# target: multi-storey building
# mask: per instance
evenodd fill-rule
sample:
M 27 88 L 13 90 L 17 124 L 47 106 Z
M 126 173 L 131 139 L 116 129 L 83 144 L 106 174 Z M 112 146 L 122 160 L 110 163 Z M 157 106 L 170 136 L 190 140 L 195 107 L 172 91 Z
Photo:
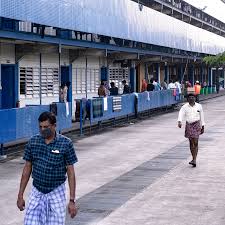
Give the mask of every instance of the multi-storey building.
M 144 0 L 140 1 L 124 0 L 35 0 L 0 0 L 0 61 L 1 65 L 0 108 L 11 108 L 16 106 L 16 102 L 20 101 L 20 107 L 31 104 L 47 104 L 59 100 L 59 86 L 64 82 L 71 81 L 69 92 L 69 102 L 81 98 L 91 98 L 97 96 L 97 89 L 101 80 L 115 81 L 121 92 L 121 82 L 124 78 L 129 82 L 133 91 L 140 91 L 141 82 L 143 78 L 149 79 L 153 76 L 160 81 L 164 80 L 177 79 L 181 81 L 188 80 L 192 83 L 196 80 L 205 81 L 210 85 L 215 84 L 216 76 L 212 69 L 202 63 L 202 58 L 207 55 L 213 55 L 225 51 L 225 21 L 221 21 L 182 0 Z M 220 80 L 224 79 L 224 70 L 220 70 Z

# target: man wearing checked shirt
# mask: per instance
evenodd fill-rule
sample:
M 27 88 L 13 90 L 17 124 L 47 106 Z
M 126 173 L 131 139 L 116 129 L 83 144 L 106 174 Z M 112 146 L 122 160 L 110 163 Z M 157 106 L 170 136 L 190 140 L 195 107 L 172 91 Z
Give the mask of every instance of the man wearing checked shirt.
M 196 98 L 194 94 L 189 94 L 187 97 L 188 103 L 184 104 L 181 108 L 179 112 L 178 121 L 178 127 L 181 128 L 182 126 L 182 120 L 186 120 L 185 133 L 185 137 L 189 139 L 190 149 L 192 156 L 193 160 L 188 163 L 190 164 L 194 167 L 196 167 L 196 160 L 198 152 L 198 143 L 199 135 L 203 134 L 204 132 L 205 121 L 204 120 L 204 115 L 203 110 L 201 104 L 199 104 L 195 102 Z
M 68 205 L 68 211 L 72 219 L 77 215 L 77 209 L 75 203 L 75 194 L 76 184 L 75 173 L 73 164 L 77 162 L 77 158 L 75 152 L 72 141 L 64 136 L 56 133 L 56 118 L 54 114 L 49 112 L 44 112 L 39 117 L 39 122 L 40 134 L 31 138 L 25 148 L 24 157 L 23 157 L 26 162 L 23 170 L 17 202 L 17 206 L 22 212 L 25 208 L 25 203 L 23 195 L 32 172 L 33 184 L 32 189 L 24 220 L 25 225 L 65 225 L 66 203 L 66 194 L 65 187 L 66 175 L 67 173 L 70 192 L 70 199 Z

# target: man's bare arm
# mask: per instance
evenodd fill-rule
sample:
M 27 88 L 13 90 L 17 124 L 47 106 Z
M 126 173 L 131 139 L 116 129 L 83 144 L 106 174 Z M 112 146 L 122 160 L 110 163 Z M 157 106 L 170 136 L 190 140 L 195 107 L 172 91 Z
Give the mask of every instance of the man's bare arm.
M 18 192 L 17 206 L 21 211 L 24 210 L 25 204 L 25 202 L 23 198 L 24 192 L 26 188 L 28 182 L 32 171 L 32 163 L 28 161 L 26 161 L 23 171 L 21 179 L 19 193 Z
M 74 200 L 75 202 L 76 197 L 76 193 L 75 195 L 76 189 L 76 180 L 74 167 L 73 165 L 69 165 L 67 168 L 68 181 L 69 185 L 70 193 L 70 199 L 71 201 L 69 202 L 68 209 L 69 213 L 71 216 L 71 218 L 74 218 L 75 217 L 77 213 L 77 209 L 75 204 L 76 203 L 72 201 Z

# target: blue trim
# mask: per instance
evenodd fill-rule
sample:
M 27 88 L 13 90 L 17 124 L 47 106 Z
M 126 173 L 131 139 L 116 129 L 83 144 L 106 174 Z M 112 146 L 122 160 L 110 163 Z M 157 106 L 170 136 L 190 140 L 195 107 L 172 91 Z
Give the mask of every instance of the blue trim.
M 2 107 L 2 90 L 0 88 L 0 110 Z M 0 83 L 0 85 L 1 85 L 1 84 Z
M 135 90 L 135 68 L 131 67 L 130 70 L 130 80 L 131 92 L 134 92 Z
M 70 103 L 71 101 L 71 107 L 73 102 L 72 95 L 72 85 L 73 87 L 72 80 L 72 64 L 70 64 L 69 67 L 69 80 L 71 84 L 69 92 L 69 94 L 68 99 Z
M 19 102 L 19 65 L 17 62 L 15 65 L 15 82 L 14 80 L 15 84 L 15 105 L 18 100 Z M 16 105 L 15 106 L 16 108 Z
M 164 81 L 165 79 L 168 84 L 169 82 L 168 69 L 168 68 L 167 64 L 165 67 L 164 65 L 164 73 L 165 71 L 164 76 Z
M 176 56 L 176 58 L 183 58 L 185 57 L 181 55 L 177 55 L 166 53 L 154 51 L 137 49 L 135 48 L 121 47 L 108 44 L 102 44 L 88 41 L 70 40 L 62 39 L 62 38 L 46 36 L 42 37 L 36 34 L 31 33 L 19 32 L 14 32 L 2 30 L 0 30 L 0 38 L 3 38 L 20 40 L 45 43 L 59 45 L 59 44 L 67 46 L 72 46 L 88 48 L 92 48 L 105 50 L 105 49 L 113 51 L 129 52 L 130 53 L 141 54 L 158 55 L 168 57 Z
M 16 107 L 16 103 L 19 99 L 19 92 L 18 87 L 19 81 L 18 68 L 18 64 L 0 64 L 1 65 L 0 70 L 1 68 L 1 81 L 4 80 L 2 78 L 3 77 L 2 74 L 2 68 L 5 67 L 12 67 L 14 71 L 13 78 L 13 82 L 12 86 L 13 90 L 12 94 L 13 96 L 12 103 L 10 107 L 10 108 L 14 108 Z M 1 108 L 6 106 L 2 106 L 2 103 L 3 93 L 1 90 Z M 3 88 L 2 81 L 1 83 L 2 87 L 2 90 Z M 9 106 L 8 104 L 7 109 Z
M 102 67 L 101 68 L 101 81 L 108 81 L 108 68 L 104 66 Z

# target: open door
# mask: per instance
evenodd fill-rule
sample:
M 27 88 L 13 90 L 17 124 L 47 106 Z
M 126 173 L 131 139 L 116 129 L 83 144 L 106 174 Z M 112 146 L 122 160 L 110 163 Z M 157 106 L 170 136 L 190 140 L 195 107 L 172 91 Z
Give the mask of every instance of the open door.
M 1 105 L 2 103 L 2 108 L 5 109 L 15 108 L 16 106 L 16 102 L 18 99 L 18 88 L 16 70 L 16 66 L 14 65 L 1 65 L 1 78 L 2 94 L 2 98 Z
M 70 85 L 68 89 L 67 96 L 67 101 L 72 103 L 72 70 L 71 66 L 61 66 L 61 84 L 66 84 L 70 83 Z

